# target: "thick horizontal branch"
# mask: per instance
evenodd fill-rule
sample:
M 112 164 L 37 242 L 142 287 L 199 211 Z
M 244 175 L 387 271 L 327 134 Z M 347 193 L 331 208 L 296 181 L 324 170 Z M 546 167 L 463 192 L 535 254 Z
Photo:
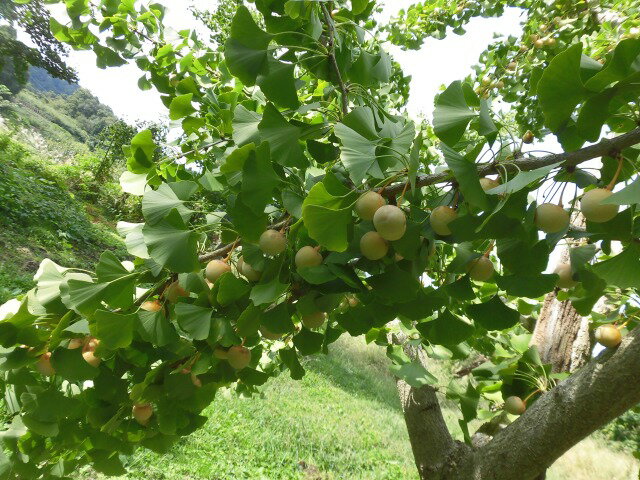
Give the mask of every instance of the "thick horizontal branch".
M 637 373 L 640 362 L 640 329 L 634 329 L 616 350 L 607 350 L 560 384 L 540 397 L 520 418 L 499 433 L 487 444 L 475 452 L 473 474 L 465 478 L 472 478 L 504 480 L 529 480 L 542 472 L 566 451 L 587 436 L 640 402 L 640 384 Z
M 508 163 L 500 164 L 502 167 L 497 167 L 496 163 L 478 164 L 478 175 L 481 177 L 499 172 L 498 168 L 505 168 L 509 171 L 528 171 L 562 162 L 567 166 L 575 166 L 585 161 L 606 155 L 613 156 L 624 149 L 640 143 L 640 127 L 614 138 L 606 138 L 595 144 L 570 152 L 566 152 L 539 157 L 522 158 Z M 454 177 L 449 170 L 441 173 L 421 175 L 416 179 L 416 186 L 420 187 L 435 184 L 455 181 Z M 383 194 L 388 197 L 393 197 L 402 192 L 405 186 L 405 182 L 391 185 L 385 188 Z

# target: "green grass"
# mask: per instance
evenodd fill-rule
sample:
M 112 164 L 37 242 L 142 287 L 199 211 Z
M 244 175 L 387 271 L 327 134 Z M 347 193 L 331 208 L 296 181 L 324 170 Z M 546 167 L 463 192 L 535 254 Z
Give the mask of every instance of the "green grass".
M 405 480 L 418 479 L 393 379 L 388 372 L 388 361 L 380 347 L 366 346 L 361 339 L 354 340 L 344 337 L 331 346 L 331 354 L 311 357 L 304 363 L 308 374 L 300 381 L 292 381 L 286 373 L 266 384 L 262 398 L 243 399 L 229 393 L 221 393 L 206 411 L 209 421 L 203 429 L 184 439 L 167 454 L 162 456 L 147 452 L 139 452 L 133 459 L 127 479 L 164 480 L 208 479 L 338 479 Z M 85 472 L 80 478 L 96 478 L 92 472 Z
M 300 381 L 291 380 L 286 373 L 267 383 L 260 398 L 240 398 L 228 391 L 221 392 L 205 413 L 210 419 L 201 430 L 181 440 L 168 454 L 161 455 L 139 450 L 128 465 L 129 473 L 121 480 L 287 480 L 291 479 L 310 480 L 417 480 L 417 475 L 393 379 L 388 371 L 389 361 L 380 347 L 365 344 L 363 339 L 344 336 L 331 346 L 329 354 L 307 358 L 304 365 L 308 374 Z M 549 480 L 629 480 L 638 476 L 638 463 L 633 457 L 599 438 L 593 437 L 585 440 L 568 452 L 552 466 L 548 473 Z M 445 418 L 451 430 L 458 433 L 456 411 L 451 404 L 440 398 Z M 84 480 L 105 479 L 86 468 L 75 478 Z M 443 379 L 449 375 L 445 364 L 435 366 L 436 375 Z

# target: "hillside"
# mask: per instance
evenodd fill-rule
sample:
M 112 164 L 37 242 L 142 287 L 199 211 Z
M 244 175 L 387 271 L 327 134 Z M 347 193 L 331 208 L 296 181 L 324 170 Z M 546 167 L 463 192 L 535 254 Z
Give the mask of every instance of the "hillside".
M 35 69 L 29 84 L 17 94 L 0 100 L 0 303 L 31 288 L 33 276 L 40 261 L 47 257 L 66 266 L 82 267 L 93 264 L 104 249 L 111 249 L 123 258 L 127 253 L 115 231 L 117 219 L 136 217 L 137 199 L 130 199 L 122 193 L 116 180 L 122 165 L 116 165 L 105 181 L 96 181 L 95 171 L 106 156 L 101 146 L 100 135 L 108 126 L 119 122 L 112 111 L 86 90 L 52 78 L 46 72 Z

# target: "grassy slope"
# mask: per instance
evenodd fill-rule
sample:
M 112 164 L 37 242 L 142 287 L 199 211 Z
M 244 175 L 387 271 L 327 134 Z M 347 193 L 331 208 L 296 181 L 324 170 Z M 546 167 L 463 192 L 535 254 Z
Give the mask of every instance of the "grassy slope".
M 221 394 L 205 413 L 211 418 L 203 429 L 184 439 L 167 455 L 161 456 L 147 452 L 139 452 L 133 460 L 126 480 L 145 480 L 328 479 L 371 480 L 417 479 L 404 422 L 384 351 L 377 346 L 366 346 L 362 340 L 343 337 L 331 347 L 330 355 L 311 357 L 306 363 L 307 374 L 301 382 L 292 381 L 285 373 L 265 386 L 263 398 L 241 399 L 229 394 Z M 616 452 L 596 439 L 587 439 L 559 460 L 549 472 L 548 480 L 629 480 L 637 477 L 638 464 L 630 455 Z M 456 423 L 456 412 L 444 401 L 446 419 L 452 428 Z M 79 478 L 97 478 L 92 472 L 84 472 Z M 300 467 L 303 461 L 307 468 Z
M 111 249 L 121 256 L 126 253 L 121 240 L 114 231 L 113 225 L 107 224 L 98 209 L 85 205 L 68 192 L 64 168 L 50 164 L 38 154 L 0 132 L 0 304 L 32 287 L 32 278 L 41 260 L 47 257 L 64 266 L 85 267 L 94 265 L 103 249 Z

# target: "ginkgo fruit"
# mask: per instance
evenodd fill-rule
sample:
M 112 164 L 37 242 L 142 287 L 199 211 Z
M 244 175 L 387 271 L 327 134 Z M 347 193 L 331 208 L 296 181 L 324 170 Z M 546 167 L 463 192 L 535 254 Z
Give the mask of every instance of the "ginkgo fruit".
M 237 268 L 240 273 L 250 281 L 254 282 L 259 280 L 261 278 L 262 272 L 255 270 L 251 265 L 244 261 L 243 257 L 239 257 L 237 264 Z
M 54 368 L 51 363 L 50 358 L 51 360 L 51 352 L 47 352 L 39 356 L 35 366 L 37 371 L 41 374 L 47 376 L 52 376 L 56 373 Z
M 141 304 L 140 308 L 143 310 L 151 312 L 156 312 L 162 309 L 162 304 L 157 300 L 153 300 L 149 301 L 146 301 Z
M 189 292 L 184 289 L 179 283 L 178 281 L 174 281 L 165 289 L 164 294 L 165 298 L 171 303 L 176 303 L 179 297 L 189 297 Z
M 500 184 L 497 180 L 485 177 L 481 177 L 479 181 L 481 186 L 484 191 L 486 191 L 490 190 L 499 186 Z
M 578 281 L 574 280 L 571 265 L 566 263 L 562 263 L 557 265 L 554 271 L 559 277 L 557 283 L 558 287 L 566 289 L 572 288 L 578 284 Z
M 430 223 L 433 229 L 438 235 L 445 236 L 451 235 L 451 231 L 449 228 L 449 223 L 456 219 L 458 215 L 456 210 L 448 206 L 437 206 L 432 212 L 430 216 Z
M 378 209 L 385 205 L 386 202 L 382 196 L 376 192 L 372 191 L 368 191 L 359 197 L 355 205 L 355 212 L 362 220 L 370 221 L 373 219 L 374 215 Z
M 69 343 L 67 347 L 69 349 L 77 349 L 83 347 L 85 340 L 84 338 L 73 338 L 69 340 Z
M 149 422 L 153 414 L 153 408 L 150 404 L 146 403 L 144 404 L 135 404 L 132 409 L 132 416 L 140 425 L 144 426 L 148 425 Z
M 287 241 L 285 236 L 281 233 L 273 229 L 269 229 L 261 234 L 259 241 L 259 247 L 264 253 L 268 255 L 273 256 L 277 255 L 281 253 L 285 250 Z
M 82 355 L 85 361 L 90 365 L 97 368 L 100 364 L 101 363 L 101 359 L 94 354 L 94 351 L 87 350 L 82 352 Z
M 369 231 L 362 236 L 360 242 L 360 249 L 363 256 L 370 260 L 378 260 L 382 258 L 387 254 L 389 246 L 387 241 L 377 232 L 373 231 Z
M 540 204 L 536 209 L 535 218 L 535 224 L 537 228 L 547 233 L 556 233 L 564 230 L 569 226 L 570 220 L 570 216 L 568 212 L 561 207 L 561 206 L 549 203 Z
M 230 365 L 236 370 L 240 370 L 248 366 L 250 362 L 251 358 L 251 351 L 247 348 L 243 346 L 233 345 L 227 352 L 227 360 Z
M 615 326 L 610 324 L 600 326 L 596 329 L 595 336 L 597 342 L 606 347 L 611 348 L 617 347 L 622 341 L 622 336 L 619 329 Z
M 508 413 L 514 415 L 520 415 L 525 412 L 526 408 L 526 404 L 520 397 L 516 396 L 509 396 L 505 401 L 504 406 L 504 410 Z
M 302 322 L 304 326 L 310 329 L 320 328 L 324 323 L 326 319 L 326 313 L 318 311 L 310 314 L 302 315 Z
M 101 358 L 95 355 L 95 350 L 99 345 L 100 341 L 95 338 L 89 338 L 85 343 L 83 348 L 82 355 L 85 361 L 90 365 L 97 368 L 101 362 Z
M 406 217 L 403 211 L 395 205 L 384 205 L 377 210 L 374 215 L 373 218 L 374 227 L 381 237 L 387 240 L 392 241 L 400 239 L 404 234 L 406 230 Z
M 490 259 L 485 256 L 480 256 L 482 257 L 475 258 L 469 261 L 467 268 L 469 274 L 472 279 L 478 281 L 486 281 L 490 279 L 493 275 L 495 271 L 494 266 Z
M 534 133 L 529 130 L 525 132 L 522 138 L 523 143 L 528 144 L 534 143 L 533 142 L 535 138 Z
M 284 334 L 279 333 L 275 333 L 271 331 L 266 327 L 261 325 L 260 330 L 260 331 L 263 337 L 269 340 L 276 341 L 274 340 L 279 340 L 282 336 Z
M 599 188 L 588 191 L 584 194 L 581 200 L 580 205 L 581 211 L 583 215 L 588 221 L 596 223 L 602 223 L 613 219 L 618 213 L 619 206 L 614 204 L 602 204 L 601 202 L 611 196 L 612 192 L 607 189 Z
M 534 41 L 534 47 L 540 49 L 538 48 L 542 48 L 544 45 L 544 41 L 542 39 L 538 39 Z
M 547 47 L 548 46 L 552 47 L 556 45 L 556 39 L 552 37 L 551 37 L 544 39 L 544 43 Z
M 296 253 L 295 258 L 295 263 L 297 268 L 311 267 L 320 265 L 323 260 L 322 256 L 315 247 L 308 246 L 304 246 Z
M 221 260 L 214 259 L 210 261 L 207 265 L 205 271 L 205 275 L 208 280 L 213 283 L 221 276 L 225 273 L 230 272 L 231 268 L 229 264 Z
M 517 63 L 513 61 L 507 65 L 507 70 L 511 71 L 515 71 L 517 67 Z M 526 51 L 528 48 L 529 47 L 523 46 Z

